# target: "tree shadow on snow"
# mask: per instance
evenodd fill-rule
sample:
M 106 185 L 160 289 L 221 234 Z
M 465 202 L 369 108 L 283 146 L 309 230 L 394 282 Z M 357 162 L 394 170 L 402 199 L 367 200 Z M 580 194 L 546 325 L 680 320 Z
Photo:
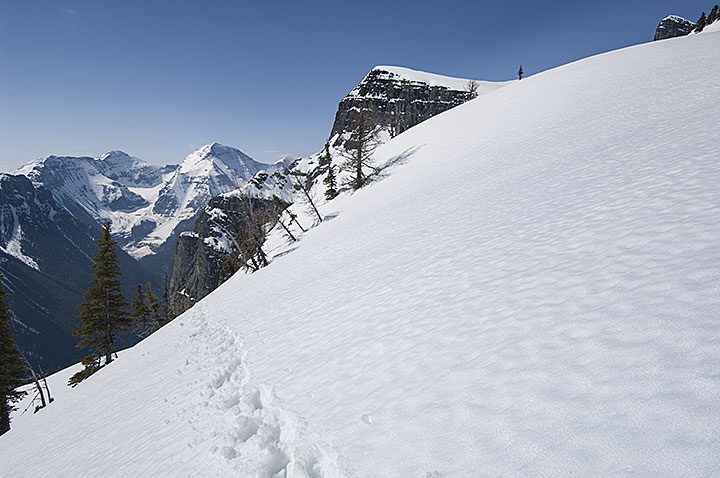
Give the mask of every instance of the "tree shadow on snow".
M 394 168 L 407 163 L 414 154 L 425 145 L 419 145 L 407 149 L 401 153 L 392 157 L 383 164 L 378 167 L 374 167 L 374 172 L 369 175 L 368 179 L 373 182 L 380 181 L 389 176 Z

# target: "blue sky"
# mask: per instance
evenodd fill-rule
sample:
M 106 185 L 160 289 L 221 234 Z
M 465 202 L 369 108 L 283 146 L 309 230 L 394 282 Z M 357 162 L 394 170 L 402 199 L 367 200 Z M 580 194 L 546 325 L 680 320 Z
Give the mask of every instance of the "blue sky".
M 214 140 L 237 147 L 261 162 L 272 162 L 284 154 L 307 155 L 321 148 L 331 128 L 338 102 L 377 64 L 399 65 L 454 76 L 493 80 L 511 79 L 521 62 L 528 75 L 587 56 L 651 40 L 658 22 L 671 12 L 696 20 L 701 10 L 710 11 L 713 1 L 681 0 L 580 2 L 376 1 L 355 2 L 129 1 L 0 1 L 0 171 L 11 171 L 29 160 L 48 155 L 98 155 L 117 148 L 155 164 L 177 163 L 194 148 Z

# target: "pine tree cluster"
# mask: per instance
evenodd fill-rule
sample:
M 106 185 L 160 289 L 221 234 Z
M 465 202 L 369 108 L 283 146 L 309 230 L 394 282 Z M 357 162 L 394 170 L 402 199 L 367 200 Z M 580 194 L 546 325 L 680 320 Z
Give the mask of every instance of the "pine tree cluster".
M 138 283 L 136 290 L 136 296 L 134 301 L 131 305 L 131 312 L 130 316 L 134 321 L 137 335 L 141 338 L 145 338 L 164 325 L 167 321 L 163 308 L 152 290 L 149 281 L 144 287 Z
M 696 23 L 695 32 L 702 32 L 706 26 L 711 24 L 720 19 L 720 6 L 716 4 L 710 11 L 710 14 L 708 15 L 703 11 L 700 17 Z
M 128 312 L 128 302 L 121 290 L 119 261 L 116 250 L 117 242 L 112 238 L 109 221 L 103 225 L 102 236 L 97 240 L 98 250 L 91 266 L 94 276 L 84 297 L 85 301 L 80 307 L 78 329 L 72 334 L 81 338 L 76 346 L 90 351 L 81 361 L 83 368 L 69 379 L 68 385 L 74 386 L 90 376 L 103 366 L 111 363 L 116 351 L 117 335 L 134 327 L 139 337 L 144 338 L 171 320 L 167 294 L 167 272 L 165 276 L 165 287 L 164 306 L 160 304 L 152 291 L 150 283 L 137 286 L 136 297 Z

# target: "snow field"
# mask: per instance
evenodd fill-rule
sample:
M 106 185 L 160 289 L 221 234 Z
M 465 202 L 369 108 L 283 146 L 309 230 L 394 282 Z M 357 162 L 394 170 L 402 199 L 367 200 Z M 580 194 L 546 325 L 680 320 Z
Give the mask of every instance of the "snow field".
M 271 265 L 251 275 L 237 274 L 193 308 L 56 403 L 0 438 L 0 476 L 68 475 L 86 469 L 91 476 L 242 476 L 485 477 L 580 476 L 708 477 L 720 470 L 720 204 L 720 167 L 717 144 L 720 104 L 720 65 L 706 59 L 720 47 L 720 34 L 710 33 L 637 46 L 583 60 L 508 85 L 413 127 L 376 150 L 377 162 L 395 164 L 379 182 L 322 206 L 329 220 L 304 234 L 300 242 L 278 250 Z M 43 461 L 31 458 L 37 449 L 43 450 Z
M 594 57 L 523 80 L 429 120 L 394 139 L 376 152 L 380 163 L 404 157 L 384 181 L 327 205 L 323 212 L 339 216 L 305 235 L 298 247 L 252 277 L 238 275 L 205 301 L 208 307 L 247 337 L 249 366 L 261 381 L 275 384 L 278 394 L 316 429 L 324 432 L 363 476 L 552 476 L 711 476 L 717 468 L 720 384 L 715 367 L 720 359 L 720 252 L 719 248 L 720 168 L 716 146 L 719 67 L 704 60 L 718 45 L 718 35 L 702 36 L 644 45 Z
M 305 423 L 278 403 L 271 389 L 254 383 L 244 364 L 242 347 L 235 333 L 210 321 L 202 305 L 197 305 L 191 315 L 186 314 L 176 320 L 174 333 L 164 335 L 167 342 L 150 339 L 121 353 L 118 360 L 74 389 L 66 387 L 67 380 L 77 367 L 62 371 L 49 378 L 51 391 L 56 401 L 36 414 L 22 413 L 31 397 L 21 404 L 12 421 L 12 445 L 28 440 L 25 452 L 34 457 L 29 463 L 24 455 L 15 451 L 0 457 L 0 475 L 28 476 L 38 470 L 48 476 L 199 476 L 298 477 L 317 478 L 352 474 L 346 465 L 339 464 L 337 454 L 325 448 L 307 432 Z M 87 394 L 93 397 L 91 405 L 77 400 Z M 37 430 L 42 430 L 44 444 L 35 442 Z M 46 460 L 38 459 L 38 454 L 51 458 Z

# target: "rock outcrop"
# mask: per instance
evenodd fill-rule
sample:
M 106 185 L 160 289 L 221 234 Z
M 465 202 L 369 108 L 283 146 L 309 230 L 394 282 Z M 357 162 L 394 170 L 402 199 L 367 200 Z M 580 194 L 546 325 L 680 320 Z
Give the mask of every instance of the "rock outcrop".
M 356 129 L 359 110 L 365 110 L 368 119 L 372 124 L 400 131 L 465 102 L 472 98 L 467 87 L 469 80 L 431 75 L 436 81 L 423 80 L 417 72 L 406 68 L 378 66 L 371 70 L 367 75 L 339 104 L 330 137 L 341 137 L 342 133 Z
M 170 298 L 172 310 L 179 312 L 201 299 L 218 287 L 226 277 L 237 270 L 237 265 L 229 260 L 231 253 L 237 254 L 238 243 L 241 246 L 249 239 L 250 223 L 273 216 L 272 212 L 277 205 L 271 200 L 249 197 L 231 193 L 212 198 L 195 223 L 193 231 L 182 233 L 176 244 L 173 273 L 170 286 Z
M 688 35 L 695 28 L 696 24 L 682 17 L 674 15 L 670 15 L 660 22 L 656 30 L 654 38 L 655 41 Z

